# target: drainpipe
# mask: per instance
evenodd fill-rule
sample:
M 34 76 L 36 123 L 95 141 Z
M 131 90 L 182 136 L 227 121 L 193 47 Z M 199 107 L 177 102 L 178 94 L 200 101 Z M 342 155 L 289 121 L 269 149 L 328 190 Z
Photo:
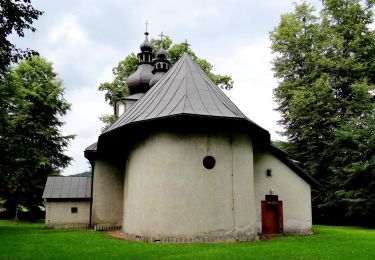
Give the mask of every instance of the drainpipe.
M 93 228 L 92 227 L 92 214 L 93 198 L 93 188 L 94 178 L 94 174 L 95 160 L 94 162 L 90 161 L 91 165 L 91 192 L 90 205 L 89 222 L 89 229 Z

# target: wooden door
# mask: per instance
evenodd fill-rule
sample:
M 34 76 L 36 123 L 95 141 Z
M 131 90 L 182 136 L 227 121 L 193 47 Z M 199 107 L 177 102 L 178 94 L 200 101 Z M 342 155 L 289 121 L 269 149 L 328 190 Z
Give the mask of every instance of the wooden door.
M 283 233 L 282 207 L 282 202 L 280 201 L 262 201 L 262 233 L 265 234 L 272 234 Z

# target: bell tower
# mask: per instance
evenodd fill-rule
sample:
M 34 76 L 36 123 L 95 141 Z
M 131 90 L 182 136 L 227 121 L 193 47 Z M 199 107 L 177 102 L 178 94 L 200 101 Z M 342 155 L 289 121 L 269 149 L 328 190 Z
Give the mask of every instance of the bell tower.
M 149 86 L 152 87 L 156 82 L 160 80 L 160 79 L 169 69 L 171 65 L 171 63 L 168 59 L 168 55 L 166 51 L 163 46 L 163 37 L 165 37 L 165 36 L 162 31 L 160 35 L 161 40 L 161 44 L 159 49 L 157 53 L 156 52 L 156 57 L 153 61 L 153 63 L 154 69 L 152 70 L 153 76 L 149 83 Z
M 154 56 L 152 52 L 152 46 L 148 39 L 149 34 L 146 29 L 145 36 L 145 40 L 141 43 L 140 48 L 141 52 L 137 54 L 139 63 L 137 70 L 127 78 L 126 82 L 128 86 L 130 94 L 131 95 L 138 93 L 144 93 L 148 91 L 150 87 L 149 86 L 149 82 L 153 76 L 152 72 L 153 68 L 152 63 Z

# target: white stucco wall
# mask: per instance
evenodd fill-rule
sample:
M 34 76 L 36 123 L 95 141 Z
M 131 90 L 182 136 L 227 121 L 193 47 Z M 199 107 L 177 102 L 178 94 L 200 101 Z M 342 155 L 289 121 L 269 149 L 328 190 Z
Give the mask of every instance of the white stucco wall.
M 121 225 L 122 221 L 123 203 L 123 173 L 121 169 L 112 163 L 102 160 L 97 160 L 95 163 L 94 173 L 93 194 L 93 199 L 92 224 L 106 224 Z
M 265 195 L 270 193 L 270 189 L 273 188 L 273 194 L 278 196 L 279 200 L 283 201 L 283 211 L 284 233 L 299 234 L 310 233 L 312 225 L 311 202 L 311 192 L 310 185 L 272 154 L 268 152 L 256 152 L 254 156 L 254 171 L 255 195 L 257 218 L 257 226 L 259 231 L 261 231 L 261 201 L 265 199 Z M 272 177 L 266 177 L 266 169 L 272 169 Z
M 90 200 L 77 201 L 71 200 L 73 201 L 50 201 L 46 200 L 46 214 L 45 223 L 47 227 L 51 227 L 55 226 L 57 227 L 61 227 L 65 224 L 88 224 L 89 222 Z M 76 213 L 71 213 L 71 208 L 76 207 L 79 211 Z
M 252 143 L 250 138 L 244 134 L 217 133 L 213 134 L 176 134 L 165 132 L 158 132 L 145 139 L 133 149 L 128 158 L 125 177 L 123 229 L 125 233 L 134 237 L 154 238 L 168 241 L 169 238 L 185 239 L 192 238 L 186 241 L 241 240 L 250 240 L 256 237 L 256 220 L 253 193 L 253 164 Z M 205 169 L 202 163 L 206 155 L 212 155 L 216 161 L 215 167 L 211 170 Z

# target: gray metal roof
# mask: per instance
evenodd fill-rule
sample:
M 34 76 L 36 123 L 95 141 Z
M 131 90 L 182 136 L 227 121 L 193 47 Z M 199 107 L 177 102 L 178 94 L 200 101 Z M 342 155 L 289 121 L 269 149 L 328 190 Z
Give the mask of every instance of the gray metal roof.
M 145 93 L 135 93 L 137 94 L 130 95 L 123 98 L 123 99 L 130 100 L 137 100 L 141 98 L 144 94 Z
M 128 124 L 152 119 L 163 118 L 176 115 L 188 115 L 240 119 L 245 119 L 251 122 L 234 104 L 224 93 L 220 88 L 215 85 L 195 62 L 185 53 L 169 71 L 142 97 L 128 110 L 117 119 L 104 133 L 107 133 Z
M 85 148 L 85 151 L 96 151 L 97 149 L 97 142 L 94 143 Z
M 55 177 L 48 177 L 44 190 L 42 197 L 46 199 L 65 199 L 72 198 L 70 199 L 85 198 L 91 198 L 91 177 L 68 177 L 59 176 Z

